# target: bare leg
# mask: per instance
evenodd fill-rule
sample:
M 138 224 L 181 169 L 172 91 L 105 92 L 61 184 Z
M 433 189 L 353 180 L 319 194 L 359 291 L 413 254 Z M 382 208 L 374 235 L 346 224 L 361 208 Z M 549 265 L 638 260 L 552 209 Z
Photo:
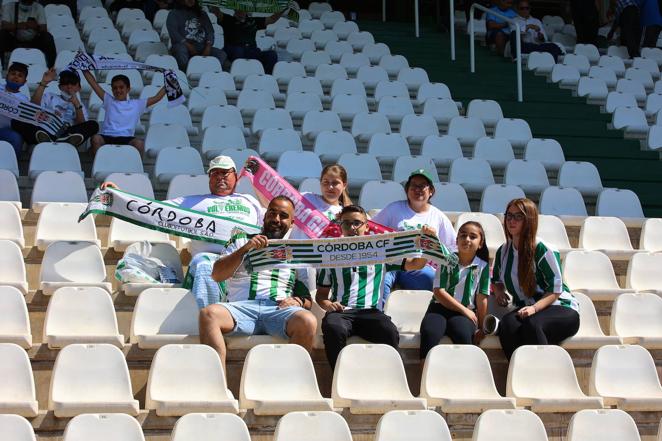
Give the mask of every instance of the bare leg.
M 495 36 L 495 39 L 496 51 L 498 55 L 503 56 L 504 52 L 505 46 L 508 40 L 507 35 L 502 32 L 497 32 Z
M 309 352 L 311 353 L 317 328 L 317 321 L 314 315 L 309 311 L 298 311 L 287 321 L 286 332 L 290 339 L 290 343 L 297 344 L 301 346 Z
M 140 154 L 141 158 L 144 157 L 144 142 L 142 139 L 138 138 L 134 138 L 128 143 L 132 146 L 137 149 Z
M 235 328 L 235 323 L 233 318 L 229 311 L 225 307 L 215 304 L 204 308 L 200 311 L 199 318 L 199 331 L 201 343 L 208 345 L 214 349 L 218 354 L 221 360 L 225 373 L 226 355 L 226 346 L 222 334 L 231 332 Z
M 97 152 L 105 143 L 104 138 L 100 135 L 97 134 L 93 135 L 90 141 L 91 148 L 93 156 L 95 156 Z

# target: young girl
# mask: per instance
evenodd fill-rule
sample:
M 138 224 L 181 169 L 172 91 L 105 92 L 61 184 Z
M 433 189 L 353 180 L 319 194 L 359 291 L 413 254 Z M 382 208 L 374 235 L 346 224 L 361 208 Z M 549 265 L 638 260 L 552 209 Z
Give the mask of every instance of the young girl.
M 420 359 L 425 359 L 428 351 L 438 344 L 443 335 L 448 335 L 455 344 L 478 344 L 483 337 L 482 324 L 487 312 L 487 301 L 489 293 L 489 253 L 485 240 L 485 234 L 481 224 L 469 220 L 461 226 L 457 235 L 458 265 L 450 269 L 440 266 L 435 275 L 433 300 L 430 304 L 421 324 Z

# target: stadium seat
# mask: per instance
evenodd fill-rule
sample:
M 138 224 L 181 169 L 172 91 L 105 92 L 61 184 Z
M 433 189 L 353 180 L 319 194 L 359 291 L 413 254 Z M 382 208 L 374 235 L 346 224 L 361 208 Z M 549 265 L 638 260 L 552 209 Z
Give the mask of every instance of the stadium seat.
M 331 30 L 317 30 L 312 33 L 309 41 L 313 42 L 313 50 L 324 51 L 326 47 L 329 43 L 334 42 L 338 40 L 338 36 Z
M 117 252 L 123 252 L 131 243 L 146 241 L 155 244 L 157 243 L 174 245 L 174 241 L 170 240 L 168 234 L 157 230 L 148 229 L 116 218 L 111 220 L 108 232 L 107 247 L 111 248 Z
M 603 189 L 602 182 L 598 171 L 594 164 L 588 162 L 568 161 L 561 166 L 558 177 L 558 185 L 561 187 L 572 187 L 578 190 L 582 195 L 597 196 Z
M 450 441 L 453 439 L 445 420 L 436 412 L 429 410 L 410 411 L 400 410 L 395 410 L 387 413 L 381 417 L 377 425 L 375 435 L 375 441 L 406 441 L 419 438 L 437 441 Z
M 359 80 L 363 83 L 366 89 L 373 91 L 381 81 L 389 81 L 388 75 L 382 67 L 378 66 L 362 66 L 358 71 L 356 77 Z
M 324 29 L 324 24 L 320 20 L 316 19 L 300 19 L 298 24 L 298 28 L 301 33 L 303 38 L 310 38 L 311 34 L 315 31 Z
M 205 172 L 200 155 L 197 150 L 191 147 L 169 147 L 161 150 L 158 154 L 154 168 L 154 175 L 159 183 L 168 184 L 175 176 L 180 174 L 197 175 L 203 175 Z
M 244 124 L 241 112 L 236 106 L 230 105 L 220 106 L 222 105 L 215 105 L 206 108 L 203 114 L 201 124 L 201 128 L 203 132 L 209 127 L 214 126 L 232 126 L 241 128 L 245 135 L 249 135 L 250 131 L 244 128 Z
M 652 91 L 654 87 L 654 83 L 653 78 L 650 72 L 646 70 L 638 68 L 634 66 L 626 69 L 624 78 L 635 81 L 639 83 L 644 86 L 647 91 Z
M 375 133 L 370 139 L 368 146 L 368 153 L 375 156 L 381 164 L 394 164 L 400 157 L 409 157 L 410 153 L 410 148 L 405 138 L 398 133 L 385 134 L 383 133 Z M 410 172 L 416 168 L 412 168 L 411 170 L 405 171 L 406 175 L 404 181 L 408 178 Z M 402 180 L 393 178 L 394 181 L 401 182 Z
M 303 92 L 312 94 L 316 95 L 321 98 L 325 95 L 320 82 L 317 78 L 313 77 L 302 77 L 296 76 L 291 79 L 287 86 L 288 99 L 289 96 L 298 92 Z
M 568 252 L 563 262 L 563 271 L 564 281 L 573 292 L 578 291 L 584 293 L 594 301 L 611 301 L 623 293 L 631 291 L 627 289 L 623 289 L 619 286 L 610 260 L 606 255 L 598 251 L 573 250 Z
M 558 171 L 565 161 L 564 153 L 560 144 L 555 139 L 550 139 L 532 138 L 527 144 L 525 149 L 524 156 L 524 160 L 535 160 L 540 161 L 547 170 Z
M 117 184 L 120 189 L 127 192 L 140 195 L 150 199 L 155 199 L 152 184 L 148 177 L 144 174 L 132 173 L 112 173 L 106 177 L 106 180 Z
M 333 63 L 338 63 L 344 54 L 349 53 L 353 53 L 353 49 L 351 44 L 346 41 L 332 41 L 327 42 L 324 48 L 324 52 L 328 53 Z
M 46 295 L 52 295 L 56 289 L 65 286 L 100 287 L 111 293 L 111 283 L 106 282 L 106 271 L 103 257 L 97 244 L 86 242 L 77 242 L 55 241 L 46 250 L 42 260 L 39 279 L 40 283 L 39 289 Z
M 447 85 L 443 83 L 423 83 L 419 88 L 416 94 L 416 101 L 418 105 L 421 105 L 431 98 L 435 98 L 453 100 L 449 89 Z
M 400 348 L 418 348 L 420 344 L 420 324 L 430 303 L 432 292 L 424 290 L 396 290 L 391 293 L 384 307 L 385 313 L 390 316 L 400 335 L 400 340 L 399 344 Z M 406 199 L 403 194 L 400 200 Z
M 397 351 L 388 345 L 374 344 L 351 344 L 343 348 L 337 361 L 333 376 L 332 393 L 334 407 L 348 408 L 350 414 L 381 414 L 393 409 L 406 410 L 426 410 L 426 400 L 413 397 L 408 386 L 402 361 Z
M 404 56 L 400 55 L 385 55 L 380 59 L 379 66 L 385 69 L 388 74 L 390 78 L 394 79 L 398 77 L 399 73 L 402 69 L 409 68 L 409 64 L 407 60 Z
M 198 87 L 205 87 L 214 88 L 222 90 L 228 94 L 228 92 L 235 97 L 237 95 L 235 82 L 231 74 L 227 72 L 206 72 L 202 74 L 198 83 Z
M 495 215 L 487 213 L 470 212 L 466 212 L 459 215 L 455 223 L 456 232 L 466 221 L 475 221 L 481 224 L 485 232 L 485 240 L 489 250 L 491 257 L 494 257 L 498 248 L 506 242 L 505 234 L 503 230 L 503 226 L 499 219 Z
M 309 111 L 304 115 L 301 131 L 302 135 L 307 138 L 310 142 L 314 142 L 317 135 L 323 131 L 343 131 L 339 116 L 335 112 L 327 111 Z
M 301 60 L 304 53 L 309 52 L 314 52 L 316 48 L 315 42 L 308 38 L 296 38 L 288 41 L 286 45 L 286 51 L 290 53 L 295 60 Z
M 128 415 L 120 413 L 112 414 L 108 413 L 100 414 L 90 413 L 77 416 L 70 420 L 66 427 L 64 432 L 63 441 L 84 441 L 92 439 L 100 441 L 110 441 L 114 439 L 121 439 L 127 441 L 144 441 L 145 439 L 139 422 L 134 418 Z
M 503 113 L 499 103 L 493 100 L 488 100 L 474 99 L 469 102 L 467 109 L 466 116 L 480 119 L 485 127 L 493 130 L 497 124 L 503 117 Z
M 657 252 L 662 251 L 662 219 L 650 218 L 645 221 L 642 227 L 640 236 L 639 249 L 651 252 Z
M 400 156 L 395 162 L 393 170 L 393 181 L 398 182 L 405 183 L 408 179 L 412 171 L 422 169 L 426 170 L 431 175 L 433 183 L 439 181 L 435 165 L 431 158 L 424 156 Z
M 565 350 L 582 349 L 596 349 L 602 346 L 610 344 L 621 344 L 622 340 L 619 336 L 613 335 L 606 336 L 603 332 L 601 328 L 595 307 L 590 297 L 580 292 L 572 292 L 579 305 L 580 323 L 579 329 L 576 334 L 571 337 L 564 340 L 561 345 Z
M 291 117 L 287 110 L 283 109 L 267 108 L 260 108 L 255 112 L 252 123 L 251 132 L 259 138 L 261 138 L 264 131 L 268 129 L 286 129 L 293 130 L 294 128 Z
M 610 259 L 617 260 L 628 260 L 636 252 L 631 245 L 629 234 L 626 226 L 623 221 L 616 217 L 606 217 L 592 216 L 585 219 L 582 225 L 579 236 L 579 247 L 588 250 L 594 250 L 599 251 L 607 255 Z
M 332 30 L 337 34 L 339 39 L 346 40 L 351 33 L 355 32 L 359 32 L 358 26 L 355 22 L 351 21 L 339 21 L 341 22 L 336 22 L 333 26 Z
M 574 188 L 566 188 L 551 186 L 542 192 L 539 205 L 540 213 L 558 216 L 566 225 L 581 226 L 584 220 L 587 216 L 586 206 L 580 192 Z
M 625 189 L 604 189 L 598 196 L 596 207 L 596 216 L 609 216 L 618 217 L 628 226 L 638 227 L 642 225 L 645 220 L 645 216 L 641 204 L 637 195 L 633 191 Z
M 514 441 L 547 441 L 548 439 L 545 427 L 539 417 L 534 413 L 528 410 L 522 409 L 490 409 L 482 413 L 477 420 L 474 428 L 473 441 L 485 441 L 494 440 L 495 434 L 498 434 L 499 439 Z
M 280 93 L 278 84 L 276 79 L 273 75 L 251 74 L 246 77 L 243 83 L 243 89 L 248 90 L 259 90 L 269 92 L 275 100 L 281 100 L 284 98 Z
M 26 303 L 24 296 L 26 293 L 13 286 L 8 286 L 0 278 L 0 315 L 4 318 L 0 323 L 0 343 L 13 343 L 25 349 L 29 349 L 32 345 L 32 339 L 30 322 Z M 0 241 L 0 249 L 2 249 L 3 242 Z
M 611 55 L 604 55 L 600 57 L 598 62 L 598 66 L 610 69 L 615 73 L 617 77 L 622 77 L 625 73 L 625 66 L 623 58 L 617 56 Z
M 460 145 L 456 138 L 446 135 L 439 136 L 437 135 L 428 135 L 423 141 L 421 147 L 421 155 L 431 158 L 435 164 L 435 165 L 449 167 L 453 160 L 464 156 Z
M 527 70 L 533 70 L 537 74 L 549 74 L 552 70 L 555 63 L 554 59 L 552 55 L 546 52 L 539 52 L 535 51 L 530 53 L 527 59 Z
M 575 87 L 578 83 L 580 78 L 580 74 L 579 70 L 575 67 L 562 64 L 557 64 L 553 66 L 551 73 L 551 81 L 554 83 L 558 83 L 560 87 L 565 88 L 571 88 Z
M 647 350 L 637 345 L 608 345 L 600 348 L 595 352 L 591 368 L 589 383 L 590 395 L 601 396 L 606 406 L 614 406 L 627 412 L 652 411 L 659 412 L 662 408 L 662 389 L 653 358 Z
M 156 353 L 151 364 L 146 392 L 145 407 L 149 410 L 155 410 L 157 416 L 180 416 L 194 412 L 209 412 L 238 413 L 238 404 L 227 387 L 223 370 L 219 356 L 211 347 L 204 345 L 191 345 L 169 344 L 161 347 Z
M 367 96 L 364 84 L 358 79 L 339 78 L 334 80 L 331 86 L 330 93 L 330 97 L 333 98 L 338 95 L 348 94 L 353 95 L 357 95 L 361 96 L 365 98 Z
M 331 64 L 329 65 L 319 65 L 315 72 L 314 77 L 318 79 L 324 89 L 329 89 L 335 80 L 339 78 L 348 78 L 347 72 L 344 66 L 337 64 Z M 348 55 L 346 52 L 342 56 Z
M 21 248 L 25 247 L 25 243 L 22 223 L 19 211 L 14 204 L 10 202 L 0 201 L 0 240 L 6 240 L 14 242 L 17 246 Z
M 421 145 L 427 137 L 432 135 L 439 136 L 439 130 L 435 120 L 431 115 L 420 115 L 410 114 L 404 116 L 401 122 L 400 130 L 400 134 L 406 138 L 408 143 Z
M 365 66 L 369 66 L 370 62 L 369 58 L 365 55 L 361 53 L 344 53 L 341 57 L 339 62 L 340 66 L 344 67 L 348 75 L 355 77 L 360 67 Z
M 650 350 L 657 349 L 662 349 L 662 327 L 658 316 L 662 310 L 662 298 L 659 297 L 659 293 L 652 293 L 636 292 L 619 295 L 614 302 L 611 313 L 610 334 L 619 336 L 627 344 L 638 344 Z M 653 271 L 659 270 L 659 267 L 647 269 Z
M 495 137 L 508 139 L 514 149 L 518 149 L 523 150 L 528 142 L 533 137 L 528 123 L 524 119 L 503 118 L 498 121 L 495 130 Z
M 341 94 L 333 97 L 331 105 L 331 111 L 337 113 L 341 120 L 347 122 L 351 122 L 356 114 L 369 112 L 368 104 L 365 96 L 348 94 Z
M 174 107 L 163 106 L 154 108 L 150 114 L 149 122 L 150 126 L 157 124 L 169 124 L 173 125 L 177 124 L 183 126 L 190 136 L 196 136 L 198 133 L 198 129 L 193 126 L 189 112 L 186 106 L 182 105 Z
M 251 441 L 251 437 L 245 422 L 241 418 L 236 415 L 219 413 L 190 413 L 178 419 L 173 429 L 171 441 L 213 441 L 217 439 L 219 434 L 223 433 L 223 439 L 229 441 Z
M 66 171 L 61 172 L 57 171 L 44 171 L 38 175 L 35 181 L 31 197 L 31 209 L 36 213 L 40 213 L 43 208 L 48 204 L 53 202 L 86 204 L 88 201 L 87 193 L 83 179 L 80 175 L 74 172 Z
M 411 93 L 417 92 L 420 86 L 424 84 L 430 83 L 427 73 L 424 69 L 416 67 L 415 68 L 405 67 L 398 72 L 397 77 L 398 81 L 404 82 L 407 86 Z
M 476 346 L 466 345 L 436 345 L 427 355 L 421 379 L 421 385 L 420 396 L 427 399 L 429 407 L 438 407 L 440 412 L 447 413 L 480 413 L 488 409 L 515 409 L 515 399 L 510 397 L 502 397 L 497 391 L 488 358 L 484 351 Z M 464 375 L 455 375 L 461 371 Z
M 281 154 L 287 151 L 303 152 L 303 148 L 298 133 L 291 128 L 268 128 L 263 133 L 263 135 L 258 144 L 258 149 L 260 156 L 267 160 L 273 161 L 277 161 Z
M 501 217 L 506 211 L 507 204 L 513 199 L 525 197 L 524 191 L 516 185 L 498 184 L 493 184 L 485 188 L 482 194 L 480 204 L 479 211 L 485 213 L 490 213 Z
M 330 54 L 324 51 L 320 51 L 308 50 L 301 55 L 301 64 L 303 64 L 305 71 L 309 73 L 314 74 L 318 66 L 324 64 L 332 64 Z
M 537 195 L 549 186 L 549 182 L 545 168 L 540 162 L 533 160 L 526 160 L 514 159 L 509 162 L 505 170 L 504 183 L 507 185 L 515 185 L 520 187 L 525 193 Z
M 473 159 L 484 159 L 489 163 L 491 167 L 505 169 L 508 164 L 515 159 L 513 149 L 509 141 L 504 138 L 498 138 L 485 136 L 478 139 L 475 144 L 473 150 Z
M 388 96 L 393 96 L 404 97 L 409 99 L 409 92 L 407 87 L 405 83 L 400 81 L 393 81 L 385 80 L 378 83 L 375 88 L 374 93 L 374 98 L 376 102 L 379 102 L 383 97 Z
M 6 414 L 0 414 L 0 431 L 8 440 L 15 441 L 36 441 L 35 433 L 30 423 L 25 418 L 18 415 Z
M 0 286 L 6 286 L 16 288 L 24 295 L 28 295 L 28 286 L 25 266 L 21 249 L 17 243 L 9 240 L 0 239 Z
M 477 193 L 481 193 L 486 187 L 495 183 L 489 163 L 483 159 L 472 159 L 463 157 L 455 160 L 451 163 L 449 174 L 449 182 L 461 184 L 467 192 Z
M 115 346 L 108 344 L 72 344 L 63 348 L 58 354 L 53 369 L 49 394 L 48 407 L 58 418 L 71 417 L 81 414 L 101 412 L 124 413 L 134 416 L 138 416 L 139 406 L 138 401 L 133 399 L 133 395 L 127 363 L 121 351 Z
M 351 44 L 354 50 L 355 51 L 362 52 L 368 56 L 368 53 L 364 51 L 364 48 L 369 45 L 374 45 L 375 41 L 373 36 L 370 32 L 364 31 L 359 31 L 351 33 L 347 36 L 347 42 Z
M 391 128 L 387 117 L 380 113 L 367 113 L 357 113 L 352 122 L 351 129 L 351 133 L 359 142 L 368 143 L 375 133 L 391 134 Z
M 313 18 L 318 19 L 326 12 L 332 11 L 332 6 L 327 2 L 316 2 L 314 1 L 309 3 L 308 10 Z
M 385 55 L 390 55 L 390 48 L 386 44 L 382 43 L 366 43 L 362 49 L 362 53 L 368 56 L 372 65 L 378 65 L 381 58 Z M 353 46 L 357 43 L 356 37 L 352 37 L 354 38 L 351 42 Z
M 538 219 L 538 224 L 537 237 L 549 245 L 559 252 L 562 258 L 570 251 L 573 249 L 569 242 L 569 238 L 563 223 L 557 216 L 549 215 L 539 214 Z
M 315 373 L 310 355 L 301 347 L 296 345 L 262 344 L 254 347 L 247 353 L 242 372 L 240 390 L 240 405 L 242 409 L 252 410 L 255 415 L 282 415 L 294 411 L 333 411 L 333 404 L 331 400 L 323 398 L 319 390 Z M 274 383 L 269 376 L 264 376 L 265 369 L 272 371 L 274 375 L 279 376 L 282 380 Z M 292 372 L 298 373 L 294 376 L 288 374 Z
M 622 78 L 617 81 L 616 91 L 626 93 L 633 94 L 638 102 L 643 104 L 645 102 L 647 94 L 644 85 L 637 81 L 630 79 Z
M 451 136 L 456 137 L 463 146 L 474 146 L 479 139 L 486 136 L 485 129 L 480 119 L 473 117 L 458 116 L 451 119 L 448 128 L 448 135 Z
M 367 210 L 382 209 L 387 205 L 392 202 L 406 199 L 406 194 L 401 184 L 393 181 L 368 181 L 362 186 L 359 197 L 359 204 Z
M 79 223 L 78 218 L 85 210 L 87 204 L 71 203 L 49 203 L 43 207 L 41 214 L 38 220 L 35 235 L 35 244 L 40 251 L 45 251 L 50 244 L 56 241 L 65 241 L 69 240 L 80 241 L 90 241 L 100 246 L 95 226 L 93 216 L 89 216 Z
M 597 410 L 589 409 L 578 411 L 571 419 L 568 428 L 567 437 L 568 441 L 580 441 L 588 439 L 598 439 L 606 441 L 640 441 L 640 438 L 637 426 L 633 418 L 624 411 L 617 409 L 601 409 Z
M 196 55 L 189 59 L 186 71 L 187 78 L 196 82 L 200 79 L 201 75 L 206 72 L 221 72 L 222 68 L 220 62 L 217 58 L 210 56 L 204 56 Z
M 157 349 L 167 344 L 192 344 L 199 343 L 198 317 L 198 307 L 195 299 L 191 292 L 185 289 L 177 288 L 150 287 L 141 292 L 136 302 L 131 322 L 130 343 L 137 344 L 140 349 Z
M 246 149 L 247 145 L 242 128 L 234 126 L 228 126 L 223 125 L 219 126 L 211 126 L 206 129 L 203 136 L 201 148 L 201 154 L 205 160 L 209 160 L 221 154 L 222 151 L 228 148 Z
M 606 83 L 603 79 L 589 76 L 580 78 L 577 88 L 577 96 L 586 98 L 589 104 L 599 104 L 604 103 L 607 98 L 609 91 Z
M 563 65 L 567 66 L 574 67 L 578 70 L 581 75 L 587 75 L 589 71 L 590 67 L 590 63 L 587 57 L 583 55 L 579 54 L 580 55 L 574 54 L 565 54 L 563 61 Z
M 311 92 L 292 92 L 288 93 L 285 103 L 285 110 L 289 112 L 292 118 L 301 121 L 307 112 L 312 111 L 322 111 L 323 107 L 321 99 L 322 92 L 321 91 L 321 86 L 319 86 L 319 80 L 317 84 L 320 88 L 320 92 L 319 94 Z M 313 80 L 317 79 L 311 78 Z
M 456 220 L 460 213 L 469 212 L 471 211 L 468 198 L 465 190 L 460 184 L 447 182 L 438 182 L 434 184 L 435 194 L 431 197 L 430 202 L 432 205 L 441 210 L 448 216 L 450 220 L 454 222 Z
M 0 343 L 0 357 L 3 361 L 0 365 L 0 414 L 6 413 L 19 415 L 25 417 L 36 417 L 38 413 L 38 404 L 36 398 L 35 384 L 29 358 L 26 351 L 18 345 L 11 343 Z
M 617 107 L 612 114 L 612 125 L 614 129 L 624 130 L 626 137 L 644 137 L 648 132 L 648 124 L 644 111 L 638 107 Z
M 277 172 L 282 176 L 284 176 L 295 186 L 299 184 L 306 178 L 319 177 L 323 168 L 319 158 L 315 153 L 307 151 L 290 151 L 282 152 L 278 160 L 277 167 Z
M 219 88 L 207 86 L 198 86 L 193 89 L 188 101 L 187 106 L 191 115 L 197 116 L 202 115 L 207 107 L 214 105 L 227 105 L 227 98 L 224 90 Z
M 649 118 L 653 118 L 662 108 L 662 94 L 657 93 L 653 93 L 648 95 L 646 100 L 645 109 L 646 116 Z
M 313 148 L 314 153 L 318 156 L 323 163 L 335 164 L 343 153 L 357 153 L 356 142 L 350 133 L 346 131 L 324 131 L 319 133 L 315 140 Z
M 71 171 L 76 173 L 83 177 L 79 155 L 75 147 L 70 144 L 56 142 L 58 143 L 40 143 L 35 146 L 30 157 L 28 175 L 31 179 L 35 179 L 42 171 Z
M 425 99 L 423 106 L 422 114 L 432 116 L 439 125 L 443 127 L 447 127 L 453 119 L 459 116 L 459 113 L 457 105 L 451 98 L 441 98 L 431 97 Z
M 124 145 L 104 144 L 97 152 L 94 157 L 94 161 L 92 167 L 92 177 L 98 182 L 103 182 L 111 173 L 144 173 L 142 160 L 139 151 L 132 146 Z M 154 135 L 158 132 L 153 131 Z
M 349 426 L 343 417 L 339 413 L 328 411 L 321 411 L 319 412 L 291 412 L 282 417 L 278 422 L 275 431 L 273 441 L 352 441 L 352 436 Z
M 248 75 L 255 74 L 265 74 L 264 69 L 262 65 L 258 60 L 246 59 L 237 59 L 232 62 L 230 73 L 235 80 L 240 84 L 242 84 L 244 80 Z
M 12 173 L 15 177 L 19 176 L 18 164 L 15 152 L 12 146 L 8 142 L 4 141 L 0 141 L 0 171 L 3 172 L 7 171 Z
M 511 358 L 508 370 L 507 383 L 507 396 L 515 398 L 518 406 L 525 406 L 537 413 L 562 412 L 573 412 L 583 409 L 603 408 L 602 398 L 586 396 L 580 388 L 571 357 L 563 348 L 553 345 L 541 346 L 525 345 L 517 348 Z M 547 380 L 540 382 L 541 375 Z
M 599 79 L 603 81 L 607 89 L 615 89 L 617 82 L 617 78 L 616 74 L 613 70 L 608 67 L 592 66 L 589 71 L 588 76 L 595 79 Z M 605 96 L 608 97 L 609 93 Z
M 591 64 L 595 64 L 599 62 L 600 54 L 596 46 L 592 44 L 579 44 L 579 43 L 575 45 L 574 54 L 578 55 L 582 55 L 586 57 Z
M 57 289 L 53 294 L 49 302 L 44 321 L 43 337 L 42 341 L 48 344 L 49 349 L 59 349 L 71 344 L 80 343 L 107 343 L 122 348 L 124 341 L 124 336 L 119 334 L 118 325 L 112 298 L 106 290 L 98 287 L 76 287 L 70 286 Z

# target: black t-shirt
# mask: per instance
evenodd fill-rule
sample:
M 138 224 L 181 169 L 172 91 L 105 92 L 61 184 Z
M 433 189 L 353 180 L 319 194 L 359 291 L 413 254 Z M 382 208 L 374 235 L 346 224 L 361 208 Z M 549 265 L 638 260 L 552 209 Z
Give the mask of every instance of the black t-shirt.
M 234 45 L 255 44 L 255 38 L 257 30 L 266 28 L 266 18 L 247 17 L 243 20 L 240 20 L 233 16 L 227 15 L 223 15 L 222 24 L 221 22 L 224 32 L 224 37 L 225 45 Z

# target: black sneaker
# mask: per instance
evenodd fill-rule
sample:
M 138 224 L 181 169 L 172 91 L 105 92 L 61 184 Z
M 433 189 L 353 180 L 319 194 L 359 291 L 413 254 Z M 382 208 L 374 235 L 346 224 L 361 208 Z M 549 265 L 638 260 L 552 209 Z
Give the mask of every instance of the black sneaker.
M 46 132 L 42 130 L 38 130 L 35 134 L 35 138 L 38 143 L 41 143 L 52 142 L 51 136 Z
M 57 139 L 58 142 L 65 142 L 70 144 L 76 147 L 83 143 L 84 139 L 83 135 L 76 133 L 74 133 Z

